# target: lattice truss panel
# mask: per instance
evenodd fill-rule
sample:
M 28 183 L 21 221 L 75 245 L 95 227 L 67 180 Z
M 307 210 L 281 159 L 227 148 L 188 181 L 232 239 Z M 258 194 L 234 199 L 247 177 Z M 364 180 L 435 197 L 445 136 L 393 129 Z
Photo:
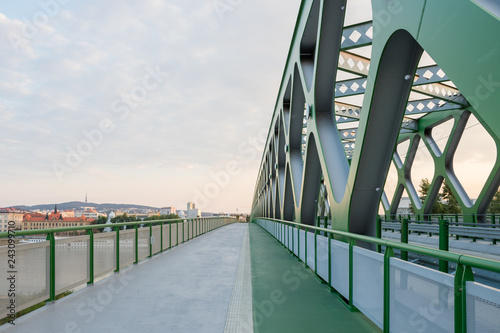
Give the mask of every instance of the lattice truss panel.
M 498 155 L 500 131 L 500 48 L 498 44 L 500 22 L 495 12 L 468 0 L 304 0 L 301 6 L 270 128 L 254 195 L 253 215 L 299 221 L 306 224 L 314 224 L 317 216 L 327 216 L 331 228 L 374 235 L 376 216 L 381 202 L 386 212 L 395 212 L 403 192 L 407 193 L 418 213 L 428 213 L 443 181 L 448 181 L 465 214 L 484 213 L 500 184 L 499 161 L 497 156 L 477 200 L 473 203 L 454 172 L 454 157 L 469 120 L 475 118 L 496 144 L 493 154 Z M 412 169 L 418 167 L 414 162 L 419 150 L 429 151 L 434 170 L 430 177 L 432 189 L 422 205 L 417 194 L 419 179 L 411 179 Z M 396 185 L 387 196 L 383 190 L 391 163 L 396 170 Z M 447 136 L 436 139 L 436 130 L 444 123 L 448 124 L 451 130 Z

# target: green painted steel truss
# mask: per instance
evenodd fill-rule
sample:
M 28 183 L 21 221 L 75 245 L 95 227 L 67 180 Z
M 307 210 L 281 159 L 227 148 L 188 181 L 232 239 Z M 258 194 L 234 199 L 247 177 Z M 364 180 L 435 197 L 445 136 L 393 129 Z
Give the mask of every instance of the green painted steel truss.
M 500 5 L 493 0 L 304 0 L 301 5 L 258 176 L 253 202 L 252 217 L 269 217 L 314 225 L 318 216 L 329 218 L 333 229 L 375 236 L 376 217 L 382 203 L 385 213 L 394 213 L 405 190 L 417 214 L 429 214 L 443 181 L 447 182 L 465 214 L 484 214 L 500 184 L 499 160 L 500 132 Z M 453 159 L 468 120 L 473 115 L 495 141 L 495 163 L 476 201 L 471 200 L 454 172 Z M 421 203 L 411 173 L 419 143 L 424 143 L 434 163 L 434 173 L 426 201 Z M 391 163 L 395 165 L 398 175 L 391 203 L 383 190 Z M 451 132 L 444 144 L 438 145 L 434 139 L 432 130 L 447 121 L 451 122 Z M 360 8 L 371 8 L 370 19 L 355 17 Z M 398 146 L 406 149 L 402 153 Z

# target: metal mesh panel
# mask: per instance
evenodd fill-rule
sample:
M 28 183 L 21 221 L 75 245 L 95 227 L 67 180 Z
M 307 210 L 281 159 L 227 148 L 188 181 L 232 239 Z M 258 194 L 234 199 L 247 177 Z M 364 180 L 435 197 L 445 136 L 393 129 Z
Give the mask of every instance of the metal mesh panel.
M 115 251 L 116 236 L 115 232 L 108 232 L 94 235 L 94 278 L 96 278 L 104 275 L 115 270 L 116 268 L 116 249 Z
M 315 261 L 314 257 L 315 255 L 315 241 L 314 239 L 315 237 L 314 233 L 308 232 L 307 233 L 307 265 L 313 270 L 315 270 Z
M 331 242 L 331 267 L 332 287 L 334 288 L 346 298 L 349 299 L 349 248 L 348 244 L 333 239 L 329 242 Z
M 193 221 L 193 237 L 194 237 L 198 236 L 198 229 L 199 221 L 197 220 L 195 221 Z
M 150 231 L 149 227 L 138 228 L 138 259 L 140 260 L 145 258 L 149 256 L 150 252 Z
M 295 228 L 293 230 L 293 238 L 294 236 L 293 243 L 293 252 L 297 257 L 298 255 L 298 251 L 299 245 L 298 235 L 299 229 Z
M 496 289 L 474 282 L 466 282 L 466 286 L 467 326 L 467 332 L 472 333 L 480 332 L 483 333 L 490 333 L 499 332 L 500 328 L 500 290 Z
M 135 260 L 135 230 L 120 230 L 120 236 L 119 234 L 120 242 L 119 247 L 120 263 L 120 267 L 122 268 L 127 265 L 132 264 Z
M 89 235 L 84 236 L 61 239 L 55 241 L 55 283 L 56 295 L 71 289 L 76 286 L 83 284 L 89 281 L 89 269 L 88 265 L 89 261 Z
M 152 236 L 153 234 L 152 243 L 152 250 L 153 254 L 159 253 L 161 250 L 161 226 L 157 225 L 159 226 L 153 226 L 152 229 Z
M 15 264 L 14 268 L 16 273 L 8 273 L 13 270 L 9 267 L 8 256 L 8 247 L 3 245 L 0 249 L 0 258 L 2 258 L 0 265 L 0 317 L 5 317 L 9 311 L 7 308 L 10 302 L 8 295 L 10 287 L 10 281 L 6 279 L 15 274 L 16 304 L 16 312 L 43 301 L 49 298 L 49 289 L 48 284 L 49 282 L 48 271 L 50 243 L 46 241 L 30 244 L 15 244 Z
M 378 326 L 382 329 L 383 317 L 383 285 L 383 255 L 358 247 L 354 247 L 353 260 L 353 304 Z
M 299 258 L 303 261 L 305 261 L 305 231 L 303 230 L 299 230 Z
M 318 275 L 324 279 L 326 281 L 328 281 L 328 241 L 327 237 L 319 235 L 317 237 L 316 258 L 317 256 L 317 271 Z
M 178 223 L 172 223 L 171 226 L 171 237 L 170 237 L 172 244 L 171 246 L 175 246 L 177 245 L 178 229 Z
M 391 332 L 400 332 L 404 331 L 409 333 L 414 332 L 454 332 L 454 276 L 421 266 L 404 261 L 396 258 L 390 258 L 390 324 Z
M 292 249 L 292 244 L 293 236 L 292 231 L 293 233 L 293 228 L 291 226 L 287 226 L 287 246 L 291 251 Z
M 183 239 L 184 241 L 188 240 L 188 222 L 183 222 Z
M 170 247 L 171 240 L 170 233 L 170 225 L 168 224 L 164 224 L 163 227 L 163 249 L 166 249 Z

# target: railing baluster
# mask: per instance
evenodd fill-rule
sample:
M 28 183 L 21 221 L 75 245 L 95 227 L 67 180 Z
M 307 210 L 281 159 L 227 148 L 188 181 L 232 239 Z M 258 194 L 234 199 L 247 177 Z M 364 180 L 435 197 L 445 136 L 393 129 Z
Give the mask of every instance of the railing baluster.
M 55 300 L 55 292 L 56 294 L 55 287 L 55 264 L 56 266 L 55 257 L 55 236 L 53 232 L 49 232 L 46 239 L 50 242 L 49 253 L 49 300 L 47 301 L 54 302 Z
M 89 229 L 88 228 L 87 233 L 89 236 L 89 255 L 88 266 L 89 280 L 87 284 L 90 285 L 94 284 L 94 236 L 93 229 Z
M 120 239 L 119 232 L 119 228 L 118 226 L 114 228 L 116 232 L 115 250 L 116 258 L 116 267 L 115 272 L 119 272 L 120 266 Z
M 383 329 L 384 333 L 390 333 L 390 287 L 391 289 L 390 280 L 390 258 L 394 256 L 394 252 L 392 247 L 386 247 L 384 255 L 384 310 Z

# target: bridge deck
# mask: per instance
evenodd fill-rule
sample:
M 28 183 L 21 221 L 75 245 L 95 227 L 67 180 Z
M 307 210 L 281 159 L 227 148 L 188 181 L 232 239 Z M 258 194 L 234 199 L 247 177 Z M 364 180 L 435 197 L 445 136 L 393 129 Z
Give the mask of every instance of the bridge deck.
M 379 330 L 361 314 L 349 312 L 334 295 L 329 293 L 308 269 L 279 245 L 271 236 L 257 225 L 233 224 L 201 236 L 112 276 L 18 319 L 15 326 L 7 324 L 0 327 L 1 332 L 184 332 L 330 332 L 373 332 Z

